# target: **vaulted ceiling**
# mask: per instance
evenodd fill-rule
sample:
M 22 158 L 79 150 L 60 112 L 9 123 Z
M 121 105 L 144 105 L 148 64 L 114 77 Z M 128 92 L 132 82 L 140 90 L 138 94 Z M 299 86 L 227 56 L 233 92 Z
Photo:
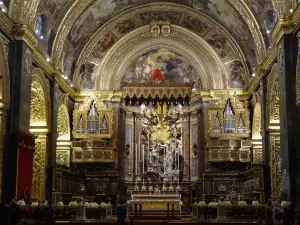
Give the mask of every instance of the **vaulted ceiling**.
M 203 48 L 216 54 L 218 58 L 214 63 L 201 66 L 216 66 L 219 62 L 223 62 L 225 73 L 232 73 L 232 67 L 228 70 L 232 62 L 240 68 L 245 83 L 247 83 L 258 64 L 265 56 L 270 40 L 270 33 L 275 23 L 275 15 L 271 0 L 173 0 L 165 1 L 143 0 L 39 0 L 29 0 L 31 8 L 36 8 L 34 20 L 41 14 L 48 16 L 45 36 L 40 42 L 41 49 L 50 56 L 53 64 L 64 72 L 66 77 L 80 89 L 80 76 L 86 63 L 91 62 L 97 66 L 98 76 L 102 73 L 99 69 L 105 58 L 109 58 L 110 50 L 131 33 L 146 26 L 157 20 L 170 21 L 172 25 L 184 28 L 199 36 L 199 44 L 203 39 L 207 45 Z M 208 88 L 229 88 L 225 85 L 217 85 Z M 181 30 L 183 38 L 189 38 Z M 160 48 L 167 48 L 162 44 Z

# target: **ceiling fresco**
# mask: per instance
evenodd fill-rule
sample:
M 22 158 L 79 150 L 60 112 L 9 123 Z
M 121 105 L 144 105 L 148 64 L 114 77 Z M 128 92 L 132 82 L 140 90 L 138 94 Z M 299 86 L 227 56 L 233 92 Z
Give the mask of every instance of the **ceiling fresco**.
M 250 31 L 240 15 L 227 1 L 223 0 L 176 0 L 168 1 L 169 2 L 183 4 L 198 10 L 208 15 L 214 19 L 227 29 L 236 40 L 245 54 L 250 68 L 254 69 L 257 65 L 255 50 L 255 44 Z M 153 0 L 137 0 L 133 1 L 109 0 L 105 1 L 101 0 L 96 0 L 83 13 L 73 26 L 68 36 L 68 40 L 75 47 L 75 58 L 77 57 L 85 44 L 91 37 L 94 32 L 106 22 L 124 10 L 139 4 L 154 2 Z M 167 12 L 157 12 L 147 12 L 140 15 L 140 20 L 142 20 L 145 25 L 155 19 L 169 19 L 173 23 L 177 24 L 181 22 L 181 13 Z M 200 30 L 197 25 L 192 25 L 196 29 Z M 186 23 L 192 23 L 190 21 Z
M 254 13 L 254 14 L 256 18 L 260 24 L 262 29 L 266 44 L 269 45 L 270 43 L 270 33 L 272 30 L 276 22 L 275 14 L 271 0 L 259 0 L 261 1 L 253 0 L 246 0 L 249 6 Z

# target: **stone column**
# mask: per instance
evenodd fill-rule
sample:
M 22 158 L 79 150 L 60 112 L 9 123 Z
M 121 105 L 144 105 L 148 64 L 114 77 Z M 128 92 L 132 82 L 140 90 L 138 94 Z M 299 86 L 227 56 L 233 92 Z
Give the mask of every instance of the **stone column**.
M 4 149 L 3 158 L 3 185 L 3 194 L 4 200 L 10 200 L 15 197 L 17 185 L 17 168 L 18 146 L 18 131 L 21 130 L 29 133 L 30 117 L 31 91 L 31 82 L 32 60 L 32 51 L 24 41 L 20 40 L 16 40 L 10 44 L 9 53 L 10 81 L 10 107 L 8 120 L 7 133 Z
M 297 38 L 293 35 L 284 35 L 278 45 L 278 53 L 279 75 L 278 77 L 279 89 L 280 129 L 280 152 L 282 163 L 282 187 L 283 197 L 290 199 L 293 204 L 300 206 L 300 192 L 299 173 L 297 176 L 297 168 L 300 163 L 300 133 L 299 131 L 300 117 L 297 111 L 296 102 L 296 75 L 297 53 L 298 49 Z

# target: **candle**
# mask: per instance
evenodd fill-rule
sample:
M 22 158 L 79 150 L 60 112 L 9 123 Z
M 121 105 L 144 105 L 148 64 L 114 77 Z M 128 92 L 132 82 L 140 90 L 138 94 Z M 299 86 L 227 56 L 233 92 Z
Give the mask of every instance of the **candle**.
M 144 157 L 144 145 L 142 145 L 142 161 L 143 169 L 142 170 L 144 175 L 144 160 L 145 162 Z
M 136 164 L 135 173 L 137 177 L 137 167 L 138 169 L 137 162 L 137 156 L 138 148 L 136 143 L 136 152 L 135 156 L 136 154 L 135 161 L 135 166 Z
M 180 150 L 181 149 L 177 148 L 178 156 L 178 163 L 177 161 L 178 165 L 178 170 L 179 172 L 180 164 Z
M 150 148 L 150 136 L 148 132 L 148 152 L 149 158 L 149 162 L 151 162 Z

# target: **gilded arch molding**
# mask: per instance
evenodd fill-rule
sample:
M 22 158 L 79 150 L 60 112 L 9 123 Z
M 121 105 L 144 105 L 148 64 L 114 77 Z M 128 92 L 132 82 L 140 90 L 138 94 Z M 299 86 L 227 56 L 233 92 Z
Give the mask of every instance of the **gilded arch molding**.
M 57 140 L 70 140 L 71 138 L 70 120 L 68 108 L 67 107 L 64 103 L 59 106 L 57 120 L 57 130 L 58 136 Z
M 181 54 L 194 66 L 200 76 L 203 89 L 222 89 L 227 88 L 227 74 L 223 63 L 219 57 L 209 45 L 201 38 L 187 29 L 173 25 L 172 28 L 172 33 L 166 37 L 154 37 L 149 30 L 149 26 L 145 26 L 137 29 L 127 35 L 117 42 L 107 54 L 96 71 L 95 75 L 100 77 L 96 81 L 96 89 L 105 90 L 118 90 L 121 84 L 121 80 L 126 70 L 132 61 L 142 54 L 157 47 L 164 47 Z M 126 58 L 121 58 L 120 55 L 126 55 Z

